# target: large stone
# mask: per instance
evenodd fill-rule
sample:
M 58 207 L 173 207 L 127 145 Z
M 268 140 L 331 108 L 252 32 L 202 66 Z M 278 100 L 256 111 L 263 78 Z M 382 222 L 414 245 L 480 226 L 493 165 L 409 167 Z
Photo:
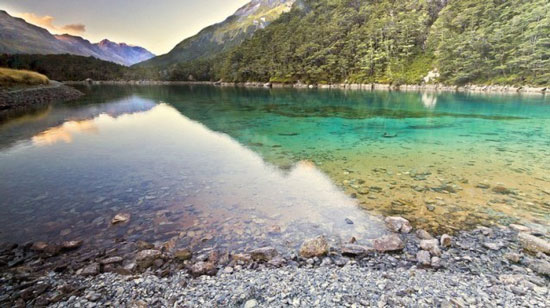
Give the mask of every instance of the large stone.
M 431 263 L 431 257 L 429 252 L 424 250 L 420 250 L 416 255 L 417 262 L 422 265 L 425 266 L 429 266 Z
M 155 260 L 161 257 L 161 252 L 158 250 L 147 249 L 149 250 L 143 250 L 137 253 L 136 258 L 136 262 L 139 268 L 144 269 L 145 269 L 151 266 Z
M 527 233 L 519 233 L 518 238 L 523 248 L 527 250 L 535 253 L 540 252 L 545 253 L 550 255 L 550 242 Z
M 380 252 L 386 252 L 402 250 L 405 246 L 404 243 L 398 235 L 394 234 L 392 234 L 375 239 L 373 242 L 374 249 Z
M 300 249 L 300 254 L 303 258 L 307 258 L 320 257 L 326 255 L 328 252 L 329 247 L 327 242 L 324 236 L 318 236 L 318 237 L 304 241 Z
M 78 273 L 83 276 L 93 276 L 99 274 L 100 270 L 100 265 L 97 263 L 93 263 L 81 269 Z
M 532 270 L 541 275 L 550 277 L 550 263 L 544 260 L 535 260 L 529 264 L 529 266 Z
M 433 236 L 426 231 L 422 229 L 418 229 L 415 233 L 418 238 L 422 240 L 426 240 L 433 239 Z
M 124 223 L 130 220 L 130 214 L 124 213 L 120 213 L 116 215 L 115 215 L 111 221 L 111 225 L 112 224 Z
M 64 250 L 73 250 L 78 248 L 82 245 L 83 241 L 81 240 L 77 240 L 73 241 L 66 241 L 62 243 L 61 248 Z
M 212 276 L 216 275 L 217 271 L 217 270 L 214 264 L 210 262 L 204 262 L 200 261 L 192 265 L 189 270 L 191 275 L 195 277 L 203 276 L 204 275 L 208 275 Z
M 429 251 L 432 255 L 436 256 L 440 256 L 441 255 L 441 251 L 439 247 L 437 239 L 433 239 L 431 240 L 422 240 L 420 243 L 420 248 L 424 250 Z
M 192 258 L 192 254 L 191 250 L 186 248 L 187 249 L 183 249 L 177 250 L 174 254 L 174 256 L 177 260 L 182 261 L 190 260 Z
M 123 259 L 124 258 L 117 256 L 113 256 L 115 257 L 110 257 L 102 260 L 101 263 L 101 264 L 106 265 L 120 263 L 122 263 Z
M 450 236 L 451 235 L 443 234 L 440 239 L 440 243 L 442 247 L 450 247 L 452 243 L 452 237 Z
M 342 247 L 342 253 L 343 255 L 354 256 L 361 256 L 366 255 L 375 250 L 371 247 L 354 244 L 344 244 Z
M 40 252 L 44 251 L 48 245 L 47 243 L 43 242 L 36 242 L 31 246 L 31 250 L 35 251 Z
M 272 247 L 263 247 L 261 248 L 255 249 L 250 252 L 250 254 L 253 260 L 258 261 L 265 261 L 265 262 L 269 261 L 279 255 L 276 249 Z
M 400 217 L 386 217 L 385 221 L 386 225 L 391 231 L 395 232 L 408 233 L 412 230 L 412 226 L 411 226 L 409 221 L 404 218 Z

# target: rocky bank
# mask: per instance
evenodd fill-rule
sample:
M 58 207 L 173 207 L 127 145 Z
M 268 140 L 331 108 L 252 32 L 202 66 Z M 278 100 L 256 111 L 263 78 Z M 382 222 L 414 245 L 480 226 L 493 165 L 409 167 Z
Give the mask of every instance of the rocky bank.
M 493 228 L 479 227 L 474 230 L 436 237 L 423 230 L 413 230 L 407 220 L 399 217 L 387 217 L 386 224 L 394 233 L 374 240 L 372 244 L 358 243 L 353 239 L 336 247 L 322 236 L 307 239 L 298 251 L 278 251 L 271 247 L 259 247 L 250 251 L 236 252 L 224 252 L 213 249 L 208 253 L 195 253 L 188 249 L 174 250 L 167 244 L 137 243 L 138 250 L 130 256 L 119 256 L 107 251 L 88 256 L 70 254 L 81 249 L 82 242 L 66 242 L 55 245 L 46 243 L 30 243 L 26 245 L 5 245 L 0 256 L 1 276 L 0 305 L 18 307 L 28 306 L 83 307 L 113 306 L 118 307 L 279 307 L 283 306 L 306 307 L 391 307 L 395 306 L 460 307 L 484 306 L 491 307 L 548 307 L 550 303 L 550 244 L 546 235 L 519 225 L 502 226 Z M 49 264 L 48 259 L 65 254 L 64 263 Z
M 0 112 L 10 112 L 20 110 L 26 110 L 40 107 L 48 104 L 54 102 L 74 100 L 85 94 L 71 87 L 65 85 L 58 82 L 52 81 L 48 86 L 42 86 L 28 87 L 20 89 L 0 89 Z

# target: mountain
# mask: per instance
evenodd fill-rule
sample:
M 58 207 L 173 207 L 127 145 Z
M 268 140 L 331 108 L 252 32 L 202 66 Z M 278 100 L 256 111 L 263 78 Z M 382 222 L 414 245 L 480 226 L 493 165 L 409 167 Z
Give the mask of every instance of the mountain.
M 70 54 L 84 56 L 91 56 L 103 60 L 129 66 L 156 56 L 142 47 L 132 46 L 123 43 L 116 43 L 106 40 L 94 44 L 84 38 L 67 34 L 59 35 L 53 35 L 45 29 L 39 27 L 28 23 L 23 19 L 10 16 L 7 12 L 0 10 L 0 53 L 13 54 Z
M 252 81 L 265 82 L 319 84 L 349 83 L 418 84 L 425 82 L 439 82 L 451 85 L 484 84 L 550 86 L 550 2 L 546 0 L 381 0 L 371 1 L 349 0 L 297 0 L 289 12 L 281 15 L 260 30 L 238 40 L 220 40 L 226 43 L 213 58 L 196 58 L 206 45 L 194 42 L 211 42 L 210 37 L 219 29 L 223 29 L 240 17 L 236 14 L 223 23 L 203 30 L 199 35 L 183 42 L 165 57 L 156 58 L 150 62 L 167 59 L 169 63 L 180 62 L 167 72 L 161 71 L 163 78 L 174 80 L 221 80 L 229 82 L 243 82 Z M 246 7 L 254 9 L 254 1 Z M 250 11 L 243 7 L 242 12 Z
M 170 52 L 139 64 L 138 65 L 144 67 L 148 67 L 167 68 L 176 64 L 192 61 L 198 59 L 205 59 L 210 58 L 241 43 L 246 39 L 251 37 L 258 29 L 263 29 L 270 23 L 275 20 L 284 12 L 289 12 L 295 0 L 253 0 L 239 9 L 232 15 L 222 22 L 208 27 L 202 30 L 196 35 L 184 40 L 173 48 Z

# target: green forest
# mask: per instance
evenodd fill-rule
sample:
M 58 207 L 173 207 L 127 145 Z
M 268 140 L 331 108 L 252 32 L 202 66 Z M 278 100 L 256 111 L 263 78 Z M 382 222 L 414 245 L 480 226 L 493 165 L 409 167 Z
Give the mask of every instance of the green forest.
M 445 1 L 441 0 L 304 0 L 296 3 L 292 10 L 235 48 L 213 56 L 175 64 L 165 77 L 172 80 L 221 80 L 233 82 L 254 81 L 292 83 L 299 82 L 315 84 L 336 83 L 366 83 L 419 84 L 429 71 L 436 68 L 441 75 L 436 82 L 460 85 L 469 83 L 488 84 L 522 84 L 545 85 L 550 84 L 550 3 L 546 0 L 492 0 L 488 1 L 466 0 Z

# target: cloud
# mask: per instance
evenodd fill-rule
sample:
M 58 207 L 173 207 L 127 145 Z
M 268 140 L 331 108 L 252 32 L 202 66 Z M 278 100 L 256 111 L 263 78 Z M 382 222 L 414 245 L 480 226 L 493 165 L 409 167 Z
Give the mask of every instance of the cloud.
M 71 24 L 60 26 L 56 26 L 54 23 L 55 18 L 51 16 L 45 15 L 47 16 L 40 16 L 33 13 L 23 13 L 19 16 L 24 19 L 28 22 L 45 28 L 55 33 L 63 33 L 76 34 L 80 34 L 86 31 L 86 26 L 83 24 Z

